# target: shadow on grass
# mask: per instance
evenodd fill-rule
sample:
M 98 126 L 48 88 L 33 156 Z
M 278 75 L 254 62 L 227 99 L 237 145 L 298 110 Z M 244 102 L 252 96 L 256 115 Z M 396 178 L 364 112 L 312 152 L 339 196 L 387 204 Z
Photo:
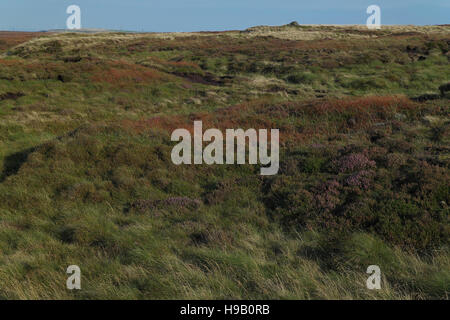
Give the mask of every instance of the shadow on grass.
M 15 174 L 19 171 L 21 167 L 26 161 L 29 155 L 30 154 L 36 150 L 36 148 L 31 148 L 18 152 L 6 157 L 4 161 L 4 166 L 3 170 L 0 174 L 0 183 L 4 181 L 10 176 Z
M 437 94 L 424 94 L 419 96 L 411 98 L 412 101 L 419 102 L 425 102 L 430 100 L 434 100 L 441 99 L 442 97 L 441 95 Z
M 27 160 L 29 155 L 34 152 L 38 150 L 43 144 L 42 144 L 17 152 L 6 157 L 4 161 L 4 167 L 0 175 L 0 183 L 4 182 L 8 177 L 17 174 L 21 167 Z M 69 137 L 73 137 L 83 128 L 86 126 L 81 126 L 71 131 L 66 134 L 56 137 L 54 141 L 61 141 L 65 138 Z

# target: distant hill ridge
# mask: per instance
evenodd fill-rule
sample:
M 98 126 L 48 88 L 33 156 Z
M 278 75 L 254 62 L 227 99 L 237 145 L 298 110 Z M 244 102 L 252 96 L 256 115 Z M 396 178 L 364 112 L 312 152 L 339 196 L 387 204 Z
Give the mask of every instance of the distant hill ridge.
M 97 28 L 83 28 L 81 29 L 57 29 L 45 30 L 41 32 L 60 33 L 113 33 L 120 32 L 135 33 L 135 31 L 114 30 L 113 30 Z

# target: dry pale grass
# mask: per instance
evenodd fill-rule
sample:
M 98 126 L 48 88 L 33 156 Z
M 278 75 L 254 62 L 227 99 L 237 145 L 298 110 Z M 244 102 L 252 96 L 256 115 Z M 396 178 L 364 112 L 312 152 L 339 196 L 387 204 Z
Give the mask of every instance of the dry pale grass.
M 76 49 L 82 49 L 87 50 L 101 43 L 106 43 L 110 45 L 120 46 L 130 42 L 149 39 L 156 39 L 173 40 L 177 38 L 189 37 L 194 35 L 197 36 L 209 36 L 214 33 L 141 33 L 127 33 L 105 32 L 100 32 L 98 33 L 58 33 L 46 34 L 40 37 L 34 38 L 13 48 L 16 49 L 20 49 L 27 53 L 31 53 L 40 49 L 47 44 L 54 41 L 58 41 L 61 45 L 63 51 L 70 51 Z M 7 54 L 4 54 L 0 56 L 4 56 Z
M 278 85 L 283 86 L 284 82 L 279 79 L 272 77 L 268 77 L 261 75 L 257 75 L 255 76 L 249 80 L 249 84 L 253 87 L 262 89 L 266 88 L 271 85 Z
M 435 34 L 446 35 L 450 34 L 450 26 L 415 26 L 411 25 L 399 26 L 382 26 L 380 30 L 368 30 L 365 25 L 310 25 L 288 26 L 259 26 L 250 28 L 241 33 L 248 37 L 269 36 L 282 39 L 295 40 L 313 40 L 336 39 L 355 39 L 376 38 L 381 36 L 409 34 L 413 33 L 426 34 L 430 35 Z
M 87 50 L 92 47 L 104 42 L 110 45 L 123 45 L 129 42 L 133 42 L 141 40 L 152 39 L 174 40 L 178 38 L 215 36 L 220 37 L 248 38 L 269 36 L 281 39 L 290 40 L 358 39 L 377 38 L 377 37 L 410 35 L 416 33 L 430 35 L 450 35 L 450 25 L 430 26 L 416 26 L 412 25 L 398 26 L 384 26 L 379 30 L 368 30 L 365 25 L 305 25 L 295 26 L 287 25 L 285 26 L 261 26 L 253 27 L 243 31 L 213 32 L 184 32 L 162 33 L 132 33 L 110 32 L 86 33 L 54 33 L 42 35 L 42 34 L 24 43 L 19 44 L 17 47 L 30 53 L 43 47 L 42 46 L 51 41 L 56 41 L 60 42 L 64 51 L 69 51 L 75 49 L 83 49 Z

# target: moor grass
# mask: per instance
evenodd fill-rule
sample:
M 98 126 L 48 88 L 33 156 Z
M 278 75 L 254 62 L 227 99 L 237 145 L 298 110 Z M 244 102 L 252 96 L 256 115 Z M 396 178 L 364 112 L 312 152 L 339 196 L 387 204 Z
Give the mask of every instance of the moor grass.
M 256 27 L 243 31 L 195 33 L 139 34 L 117 33 L 80 34 L 66 33 L 0 33 L 0 298 L 7 299 L 448 299 L 450 288 L 449 221 L 450 195 L 450 109 L 448 94 L 438 88 L 450 81 L 450 27 L 385 27 L 375 32 L 356 26 L 291 26 Z M 278 175 L 261 177 L 257 165 L 175 166 L 170 159 L 172 129 L 192 128 L 193 120 L 203 120 L 203 128 L 280 128 L 280 169 Z M 75 264 L 82 268 L 82 290 L 73 292 L 66 289 L 66 267 Z M 382 272 L 382 290 L 366 289 L 367 266 L 379 265 Z

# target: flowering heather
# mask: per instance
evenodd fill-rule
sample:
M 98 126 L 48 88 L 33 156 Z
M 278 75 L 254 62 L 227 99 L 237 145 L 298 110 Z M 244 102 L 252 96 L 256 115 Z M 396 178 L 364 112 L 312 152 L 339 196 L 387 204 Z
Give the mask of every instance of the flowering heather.
M 356 187 L 365 190 L 369 189 L 369 188 L 371 184 L 371 178 L 374 172 L 366 170 L 363 170 L 351 175 L 345 179 L 345 183 L 347 186 Z
M 342 157 L 334 163 L 335 167 L 339 173 L 353 172 L 370 168 L 374 168 L 376 165 L 375 161 L 371 160 L 363 153 L 353 153 Z
M 339 190 L 341 186 L 339 182 L 335 180 L 330 180 L 320 185 L 316 190 L 315 198 L 316 206 L 320 209 L 327 211 L 331 211 L 336 207 L 340 200 L 339 198 L 340 192 Z
M 450 263 L 448 215 L 450 204 L 449 92 L 441 97 L 439 88 L 450 80 L 450 68 L 444 68 L 448 60 L 450 26 L 389 26 L 379 31 L 347 26 L 294 26 L 260 27 L 244 31 L 160 34 L 110 32 L 0 33 L 0 284 L 1 299 L 171 300 L 234 299 L 405 299 L 448 299 Z M 174 165 L 170 158 L 175 144 L 170 135 L 177 129 L 185 128 L 194 135 L 193 121 L 202 121 L 203 129 L 279 129 L 280 170 L 276 176 L 260 176 L 259 165 Z M 74 263 L 81 267 L 81 292 L 66 290 L 66 268 Z M 365 290 L 368 265 L 379 265 L 382 273 L 382 290 Z M 414 97 L 437 96 L 431 100 Z

